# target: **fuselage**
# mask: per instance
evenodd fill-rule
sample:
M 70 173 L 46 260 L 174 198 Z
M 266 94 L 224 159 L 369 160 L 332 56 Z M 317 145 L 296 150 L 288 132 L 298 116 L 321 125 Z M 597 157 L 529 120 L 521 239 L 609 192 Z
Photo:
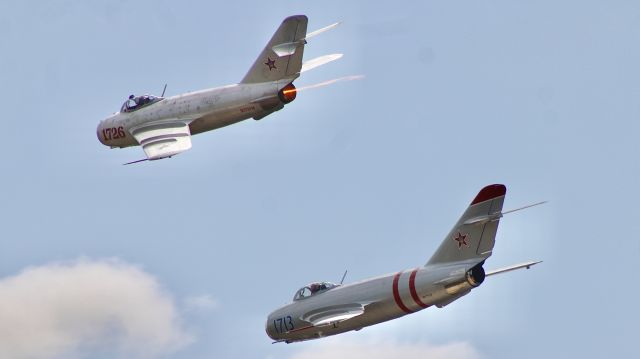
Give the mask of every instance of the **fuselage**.
M 431 306 L 443 307 L 469 293 L 483 282 L 487 276 L 532 266 L 540 262 L 531 261 L 485 273 L 483 265 L 492 254 L 499 222 L 503 215 L 502 209 L 507 188 L 501 184 L 493 184 L 482 188 L 424 266 L 378 277 L 343 286 L 327 282 L 316 282 L 308 284 L 297 291 L 291 303 L 274 311 L 268 316 L 265 328 L 268 336 L 278 342 L 293 342 L 320 338 L 362 328 L 420 311 Z
M 187 93 L 167 98 L 163 98 L 156 102 L 130 112 L 120 111 L 100 122 L 97 128 L 97 136 L 102 144 L 112 147 L 126 147 L 139 145 L 133 134 L 135 129 L 151 125 L 179 121 L 188 124 L 191 134 L 197 134 L 230 125 L 249 118 L 259 119 L 277 110 L 295 98 L 295 88 L 290 92 L 283 94 L 281 90 L 290 83 L 293 79 L 253 84 L 237 84 Z
M 144 161 L 153 161 L 174 156 L 192 148 L 191 135 L 230 125 L 249 118 L 260 119 L 283 108 L 285 104 L 294 100 L 297 92 L 292 83 L 303 71 L 302 63 L 306 41 L 306 34 L 308 19 L 305 15 L 294 15 L 284 19 L 238 84 L 188 93 L 168 98 L 157 97 L 150 95 L 130 96 L 118 112 L 100 122 L 97 128 L 97 137 L 101 143 L 112 148 L 126 147 L 140 145 L 146 156 L 145 159 L 126 163 L 130 164 Z M 307 70 L 340 58 L 333 56 L 325 57 L 310 63 Z
M 481 264 L 474 267 L 474 263 L 458 263 L 452 265 L 433 267 L 422 267 L 382 276 L 343 286 L 339 286 L 313 296 L 295 301 L 271 313 L 267 319 L 266 332 L 272 339 L 279 341 L 292 342 L 319 338 L 358 329 L 393 319 L 428 308 L 433 305 L 444 306 L 466 294 L 474 287 L 478 286 L 484 278 L 484 271 L 481 276 L 478 271 L 482 271 Z M 316 326 L 302 319 L 309 318 L 313 313 L 346 311 L 358 305 L 364 306 L 364 313 L 349 319 Z

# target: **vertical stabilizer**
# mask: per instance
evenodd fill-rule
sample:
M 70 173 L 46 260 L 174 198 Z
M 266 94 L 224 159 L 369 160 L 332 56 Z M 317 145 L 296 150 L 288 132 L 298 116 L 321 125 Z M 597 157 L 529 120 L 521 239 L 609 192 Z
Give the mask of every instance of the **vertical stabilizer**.
M 495 243 L 495 238 L 500 218 L 502 217 L 502 209 L 507 187 L 501 184 L 495 184 L 484 187 L 478 194 L 428 262 L 427 265 L 453 262 L 476 258 L 480 261 L 484 260 L 490 256 Z
M 302 62 L 308 19 L 305 15 L 297 15 L 286 18 L 265 47 L 241 82 L 242 83 L 257 83 L 275 81 L 282 79 L 294 79 L 298 77 L 302 66 Z

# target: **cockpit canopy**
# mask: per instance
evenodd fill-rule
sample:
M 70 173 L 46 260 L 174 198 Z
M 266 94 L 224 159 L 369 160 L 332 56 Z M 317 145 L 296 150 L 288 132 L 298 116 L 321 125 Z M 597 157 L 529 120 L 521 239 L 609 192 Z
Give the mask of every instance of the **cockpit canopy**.
M 298 290 L 295 295 L 293 299 L 295 301 L 307 298 L 324 292 L 339 286 L 339 284 L 335 284 L 330 282 L 314 282 Z
M 123 104 L 121 108 L 121 112 L 132 112 L 164 99 L 163 97 L 158 97 L 151 95 L 146 94 L 139 96 L 130 95 L 127 101 Z

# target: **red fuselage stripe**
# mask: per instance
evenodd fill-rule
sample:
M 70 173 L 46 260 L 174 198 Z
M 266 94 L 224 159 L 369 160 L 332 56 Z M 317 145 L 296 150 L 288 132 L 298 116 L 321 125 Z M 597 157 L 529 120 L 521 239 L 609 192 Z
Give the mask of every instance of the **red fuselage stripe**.
M 403 311 L 408 314 L 412 313 L 412 311 L 404 305 L 400 296 L 399 289 L 399 280 L 402 273 L 401 271 L 394 276 L 393 283 L 393 296 L 396 303 L 399 308 Z
M 416 304 L 423 308 L 427 308 L 430 306 L 425 304 L 420 300 L 420 299 L 417 293 L 415 285 L 415 280 L 417 273 L 418 269 L 416 269 L 411 273 L 409 281 L 410 292 L 412 297 Z

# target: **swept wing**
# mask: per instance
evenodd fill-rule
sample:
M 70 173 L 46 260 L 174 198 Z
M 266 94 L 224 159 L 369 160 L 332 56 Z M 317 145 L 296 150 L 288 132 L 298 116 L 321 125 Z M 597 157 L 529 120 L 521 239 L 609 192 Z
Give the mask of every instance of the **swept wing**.
M 365 304 L 361 303 L 351 303 L 349 304 L 345 304 L 323 307 L 306 313 L 299 318 L 302 320 L 311 323 L 312 326 L 320 326 L 330 324 L 347 320 L 363 314 L 365 310 Z
M 142 147 L 146 155 L 148 160 L 155 160 L 173 156 L 190 149 L 192 147 L 190 130 L 188 124 L 178 121 L 173 122 L 165 122 L 158 124 L 147 124 L 143 127 L 136 128 L 131 130 L 132 134 L 136 140 Z

